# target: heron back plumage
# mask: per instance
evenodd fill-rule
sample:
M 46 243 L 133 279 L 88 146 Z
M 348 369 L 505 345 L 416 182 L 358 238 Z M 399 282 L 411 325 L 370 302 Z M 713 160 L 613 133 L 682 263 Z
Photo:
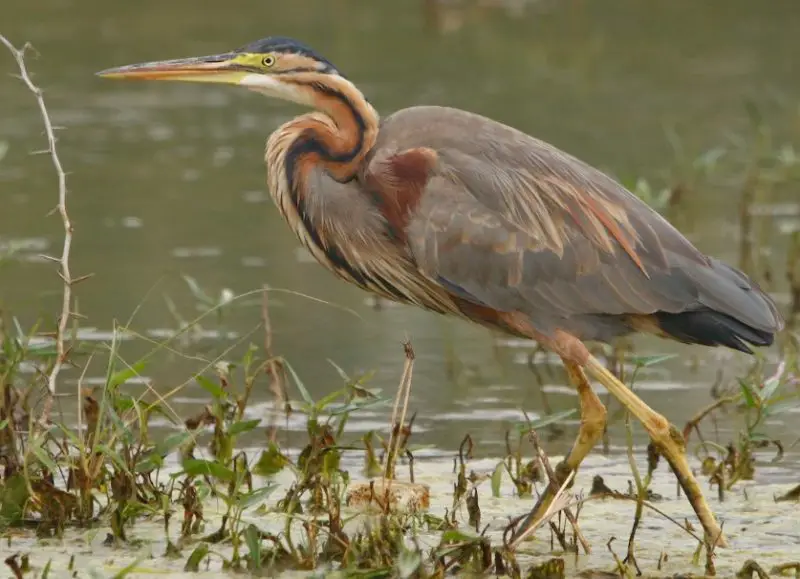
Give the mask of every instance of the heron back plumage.
M 666 220 L 610 177 L 548 144 L 485 117 L 446 107 L 415 107 L 397 112 L 384 120 L 363 181 L 369 194 L 380 197 L 379 207 L 386 207 L 402 196 L 403 216 L 383 209 L 390 230 L 402 228 L 401 238 L 422 274 L 438 283 L 457 299 L 500 312 L 523 311 L 537 330 L 545 334 L 561 329 L 584 339 L 605 341 L 633 331 L 647 330 L 686 342 L 747 349 L 745 342 L 764 346 L 783 325 L 773 301 L 740 272 L 702 254 Z

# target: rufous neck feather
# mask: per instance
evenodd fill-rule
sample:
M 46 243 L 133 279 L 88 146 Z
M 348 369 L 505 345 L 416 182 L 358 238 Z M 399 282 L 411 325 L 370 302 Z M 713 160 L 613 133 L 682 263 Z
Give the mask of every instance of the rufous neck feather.
M 377 113 L 364 96 L 352 83 L 342 77 L 328 74 L 314 73 L 301 73 L 285 81 L 293 84 L 297 90 L 305 93 L 310 104 L 327 118 L 323 120 L 319 114 L 303 115 L 293 123 L 293 128 L 301 134 L 306 134 L 320 145 L 318 150 L 308 150 L 318 156 L 315 161 L 322 164 L 335 179 L 344 180 L 351 178 L 357 171 L 367 154 L 375 144 L 379 128 L 379 118 Z

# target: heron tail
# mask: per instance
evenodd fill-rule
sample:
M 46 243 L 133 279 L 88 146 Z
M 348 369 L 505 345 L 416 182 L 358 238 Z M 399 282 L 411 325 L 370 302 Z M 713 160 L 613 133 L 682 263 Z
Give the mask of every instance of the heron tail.
M 670 313 L 660 312 L 655 314 L 659 328 L 673 339 L 686 343 L 710 346 L 724 346 L 747 353 L 753 353 L 749 345 L 758 346 L 769 346 L 773 343 L 775 332 L 767 331 L 752 327 L 727 314 L 708 309 L 677 313 Z
M 679 341 L 710 346 L 724 346 L 747 353 L 753 353 L 749 346 L 768 346 L 772 344 L 776 333 L 782 329 L 784 322 L 773 300 L 743 273 L 712 257 L 709 267 L 687 269 L 683 272 L 692 279 L 698 295 L 698 300 L 693 306 L 681 312 L 656 312 L 655 317 L 658 325 L 663 332 Z

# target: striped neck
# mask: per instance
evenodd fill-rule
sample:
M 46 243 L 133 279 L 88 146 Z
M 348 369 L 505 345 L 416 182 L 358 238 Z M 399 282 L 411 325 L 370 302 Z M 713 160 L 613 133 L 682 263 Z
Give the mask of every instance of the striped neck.
M 266 159 L 268 166 L 269 188 L 278 208 L 301 242 L 318 261 L 341 276 L 363 287 L 367 285 L 365 274 L 345 257 L 337 246 L 338 238 L 324 233 L 325 225 L 323 212 L 311 210 L 312 204 L 310 197 L 320 206 L 324 205 L 327 191 L 309 176 L 317 169 L 323 169 L 326 174 L 340 183 L 348 183 L 357 175 L 376 140 L 379 128 L 379 117 L 360 91 L 352 83 L 341 77 L 311 73 L 296 76 L 289 81 L 296 85 L 296 89 L 307 91 L 317 111 L 293 119 L 276 130 L 267 143 Z
M 323 165 L 329 174 L 341 182 L 347 182 L 356 175 L 366 156 L 375 144 L 379 128 L 379 116 L 362 93 L 350 82 L 342 77 L 315 73 L 298 75 L 289 81 L 302 91 L 309 93 L 309 99 L 322 115 L 307 115 L 300 117 L 290 124 L 297 136 L 291 144 L 286 157 L 286 168 L 297 170 L 307 161 Z

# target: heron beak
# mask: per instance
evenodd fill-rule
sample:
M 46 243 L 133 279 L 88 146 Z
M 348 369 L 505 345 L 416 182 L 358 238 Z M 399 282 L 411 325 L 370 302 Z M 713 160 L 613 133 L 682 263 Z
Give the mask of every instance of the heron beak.
M 190 82 L 234 84 L 238 85 L 250 72 L 239 62 L 235 53 L 225 53 L 217 55 L 169 60 L 129 65 L 105 70 L 95 73 L 100 77 L 114 79 L 152 80 L 162 80 Z

